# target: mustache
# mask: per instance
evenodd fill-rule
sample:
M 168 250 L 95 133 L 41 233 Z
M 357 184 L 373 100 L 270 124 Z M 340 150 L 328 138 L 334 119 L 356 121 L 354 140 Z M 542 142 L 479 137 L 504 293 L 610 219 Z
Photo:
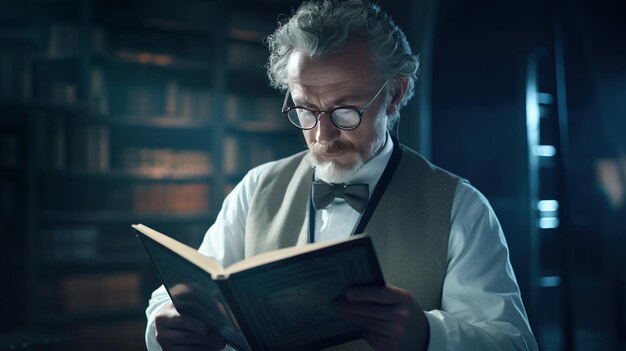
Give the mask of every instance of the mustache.
M 352 150 L 355 148 L 351 144 L 345 143 L 338 141 L 336 141 L 330 144 L 320 144 L 315 142 L 309 145 L 309 149 L 313 155 L 334 154 L 347 152 Z

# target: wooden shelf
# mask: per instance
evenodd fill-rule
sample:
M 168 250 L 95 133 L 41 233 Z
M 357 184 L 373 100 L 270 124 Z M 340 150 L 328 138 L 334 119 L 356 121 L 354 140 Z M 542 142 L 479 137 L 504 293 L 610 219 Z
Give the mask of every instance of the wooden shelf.
M 146 30 L 168 33 L 173 33 L 182 35 L 201 36 L 208 36 L 213 35 L 213 29 L 208 27 L 204 28 L 197 26 L 191 25 L 185 22 L 179 20 L 150 18 L 143 18 L 136 16 L 122 14 L 110 15 L 112 16 L 101 15 L 96 18 L 97 23 L 101 24 L 107 27 L 137 29 L 148 29 Z
M 167 213 L 157 213 L 153 214 L 145 213 L 135 213 L 122 211 L 118 212 L 106 211 L 97 212 L 71 211 L 58 211 L 54 212 L 45 212 L 41 214 L 41 220 L 50 223 L 50 222 L 57 223 L 61 222 L 68 223 L 104 223 L 108 222 L 121 223 L 126 222 L 130 223 L 147 222 L 178 222 L 182 223 L 199 222 L 211 223 L 214 218 L 213 214 L 208 212 L 202 213 L 175 214 Z
M 140 66 L 161 69 L 176 71 L 186 71 L 211 74 L 214 68 L 213 65 L 205 61 L 180 59 L 170 55 L 145 52 L 122 52 L 117 54 L 99 53 L 94 54 L 94 58 L 100 63 L 121 65 L 127 65 Z
M 265 68 L 260 64 L 256 66 L 240 67 L 228 67 L 226 71 L 226 86 L 227 90 L 235 94 L 248 95 L 271 97 L 276 99 L 281 102 L 284 97 L 284 94 L 270 87 Z M 245 81 L 245 85 L 241 83 Z
M 71 105 L 37 104 L 33 105 L 24 104 L 20 105 L 7 105 L 7 107 L 13 106 L 15 108 L 43 111 L 49 111 L 68 112 L 67 117 L 79 119 L 85 122 L 96 122 L 102 124 L 106 124 L 115 127 L 165 129 L 195 130 L 212 128 L 214 123 L 208 118 L 204 117 L 193 118 L 180 116 L 157 115 L 151 116 L 127 115 L 116 115 L 112 116 L 89 112 L 89 109 L 82 105 Z M 2 109 L 3 104 L 0 104 L 0 109 Z M 55 116 L 49 116 L 51 119 Z
M 130 223 L 146 223 L 169 230 L 180 229 L 178 239 L 195 244 L 216 217 L 226 188 L 246 175 L 248 161 L 238 162 L 235 172 L 229 173 L 224 168 L 226 138 L 241 138 L 242 144 L 230 157 L 246 159 L 250 150 L 263 149 L 263 157 L 255 157 L 256 164 L 274 155 L 281 157 L 290 151 L 290 135 L 299 136 L 300 132 L 281 116 L 280 111 L 268 122 L 255 122 L 264 115 L 263 108 L 256 110 L 248 102 L 265 106 L 282 102 L 283 95 L 269 87 L 264 58 L 267 53 L 263 41 L 275 25 L 277 8 L 290 9 L 283 0 L 260 2 L 195 0 L 188 5 L 169 1 L 112 3 L 104 1 L 56 0 L 35 0 L 27 5 L 15 7 L 0 5 L 0 21 L 20 28 L 7 44 L 11 55 L 20 55 L 21 68 L 0 82 L 21 94 L 6 95 L 34 97 L 26 101 L 0 101 L 0 126 L 19 138 L 20 168 L 0 167 L 0 178 L 16 182 L 17 203 L 10 214 L 0 214 L 0 219 L 24 241 L 28 254 L 17 258 L 24 267 L 33 267 L 17 284 L 26 287 L 24 320 L 33 325 L 91 324 L 129 319 L 144 319 L 144 306 L 76 314 L 62 313 L 69 308 L 60 301 L 47 301 L 47 297 L 58 295 L 57 278 L 74 274 L 91 275 L 131 270 L 140 276 L 143 295 L 149 289 L 144 282 L 157 282 L 149 260 L 133 236 Z M 141 195 L 145 193 L 176 193 L 188 206 L 172 206 L 180 211 L 190 208 L 203 209 L 194 213 L 134 212 L 134 210 L 157 211 L 168 206 L 142 206 L 159 201 Z M 260 116 L 245 116 L 253 121 L 228 122 L 225 117 L 232 105 L 239 114 L 250 110 Z M 166 166 L 190 162 L 209 172 L 174 171 Z M 33 37 L 32 45 L 19 52 L 17 46 L 24 33 Z M 148 169 L 128 169 L 120 165 L 158 164 L 165 167 Z M 82 258 L 71 256 L 80 253 L 81 245 L 100 255 Z M 47 97 L 69 102 L 42 101 Z M 51 257 L 69 253 L 64 260 Z M 97 240 L 88 240 L 94 232 Z
M 73 325 L 85 323 L 104 322 L 110 322 L 118 320 L 139 319 L 145 318 L 145 306 L 141 305 L 142 306 L 114 309 L 97 311 L 72 314 L 67 314 L 51 313 L 40 316 L 41 321 L 45 324 L 50 325 Z
M 69 339 L 66 335 L 61 334 L 43 333 L 36 331 L 21 331 L 18 329 L 13 331 L 7 331 L 0 333 L 0 350 L 18 350 L 22 349 L 27 350 L 29 349 L 34 350 L 48 350 L 61 349 L 59 345 L 65 346 Z
M 206 119 L 182 117 L 166 116 L 143 117 L 131 116 L 115 116 L 109 117 L 101 116 L 100 118 L 108 122 L 113 125 L 128 127 L 136 127 L 140 128 L 145 127 L 171 129 L 169 128 L 182 129 L 207 129 L 212 126 L 212 122 Z
M 227 123 L 227 127 L 230 132 L 253 134 L 257 133 L 262 134 L 292 134 L 296 135 L 297 129 L 290 124 L 286 118 L 281 120 L 280 110 L 277 113 L 277 118 L 276 122 L 258 121 L 232 121 Z
M 19 223 L 26 220 L 25 219 L 26 217 L 24 213 L 19 212 L 17 213 L 11 213 L 13 214 L 5 213 L 0 213 L 0 223 L 5 223 L 14 224 Z
M 83 114 L 87 112 L 88 110 L 86 105 L 81 103 L 69 104 L 58 103 L 51 101 L 8 101 L 0 101 L 0 110 L 28 113 L 37 112 L 43 112 L 62 113 L 70 115 Z M 15 119 L 16 117 L 9 117 L 9 119 Z M 2 119 L 7 118 L 4 115 Z
M 41 262 L 45 269 L 49 269 L 54 270 L 56 275 L 62 271 L 69 272 L 101 271 L 100 270 L 110 271 L 114 268 L 121 269 L 132 270 L 139 265 L 143 266 L 150 263 L 149 257 L 140 249 L 138 244 L 138 249 L 136 253 L 114 254 L 105 254 L 97 255 L 91 258 L 77 258 L 55 259 L 47 259 Z M 129 234 L 131 234 L 130 227 Z
M 255 83 L 263 83 L 262 87 L 269 89 L 267 81 L 266 69 L 260 64 L 257 66 L 253 65 L 239 66 L 228 66 L 228 71 L 227 72 L 230 77 L 234 79 L 253 79 Z M 280 99 L 279 92 L 276 97 Z
M 241 11 L 260 13 L 261 14 L 273 15 L 277 13 L 289 14 L 290 9 L 293 5 L 290 1 L 280 0 L 251 1 L 247 0 L 230 0 L 229 3 L 230 9 Z
M 71 51 L 66 52 L 50 53 L 43 53 L 30 55 L 28 58 L 32 61 L 37 64 L 47 63 L 52 64 L 76 64 L 84 57 L 75 52 Z
M 231 173 L 227 174 L 227 181 L 232 182 L 237 182 L 241 180 L 246 174 L 246 172 L 238 172 L 236 173 Z
M 19 101 L 11 100 L 0 100 L 0 110 L 4 112 L 24 112 L 31 109 L 31 105 L 30 102 Z M 0 121 L 4 122 L 8 119 L 9 120 L 16 119 L 16 118 L 9 116 L 4 115 Z
M 24 170 L 23 167 L 19 166 L 6 166 L 0 165 L 0 177 L 12 177 L 10 178 L 17 177 L 23 175 Z
M 258 31 L 250 30 L 235 28 L 231 28 L 229 31 L 229 39 L 234 42 L 238 42 L 247 43 L 257 44 L 261 46 L 265 46 L 264 42 L 265 38 L 270 34 L 268 33 L 263 33 Z
M 215 176 L 210 173 L 198 173 L 180 172 L 163 169 L 129 170 L 111 170 L 107 171 L 87 170 L 44 170 L 40 171 L 43 175 L 58 178 L 68 177 L 73 179 L 67 181 L 72 181 L 76 178 L 93 178 L 105 180 L 136 181 L 175 182 L 201 182 L 210 180 Z

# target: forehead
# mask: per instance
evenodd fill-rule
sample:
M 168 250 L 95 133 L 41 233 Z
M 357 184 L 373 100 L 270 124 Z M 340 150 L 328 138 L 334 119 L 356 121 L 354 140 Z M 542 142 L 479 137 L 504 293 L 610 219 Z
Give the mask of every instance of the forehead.
M 312 57 L 299 51 L 294 51 L 289 58 L 287 68 L 289 88 L 295 96 L 302 94 L 322 94 L 329 93 L 338 94 L 350 92 L 355 94 L 369 92 L 372 84 L 378 80 L 375 62 L 365 41 L 361 40 L 356 40 L 350 42 L 338 49 L 319 56 Z

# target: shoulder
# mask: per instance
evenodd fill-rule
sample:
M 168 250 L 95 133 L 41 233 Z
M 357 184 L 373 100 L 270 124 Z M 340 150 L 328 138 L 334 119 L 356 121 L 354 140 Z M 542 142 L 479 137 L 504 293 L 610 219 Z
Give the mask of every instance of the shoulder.
M 398 178 L 409 184 L 417 188 L 419 192 L 425 196 L 428 194 L 436 199 L 447 199 L 450 201 L 445 201 L 449 213 L 455 194 L 455 190 L 458 184 L 466 181 L 466 180 L 432 163 L 424 157 L 415 151 L 403 145 L 402 146 L 402 155 L 398 167 Z
M 223 204 L 223 209 L 231 210 L 236 209 L 242 209 L 247 211 L 249 204 L 257 192 L 267 186 L 269 182 L 273 181 L 277 178 L 277 174 L 280 170 L 293 164 L 299 165 L 306 152 L 302 152 L 297 154 L 281 159 L 264 163 L 249 170 L 245 175 L 225 198 Z
M 456 188 L 451 216 L 451 221 L 454 228 L 469 235 L 471 233 L 492 232 L 500 234 L 501 228 L 496 215 L 491 205 L 485 196 L 477 189 L 467 182 L 459 182 Z
M 255 167 L 249 170 L 242 180 L 243 183 L 247 183 L 260 184 L 272 179 L 277 175 L 277 173 L 283 172 L 288 169 L 296 169 L 306 156 L 307 152 L 306 150 L 278 160 L 268 162 Z
M 462 181 L 457 184 L 457 187 L 455 193 L 455 203 L 456 207 L 465 211 L 469 211 L 473 213 L 480 211 L 492 210 L 489 202 L 485 196 L 476 188 L 466 181 Z
M 401 163 L 402 162 L 409 164 L 413 167 L 417 167 L 418 171 L 422 173 L 426 172 L 435 176 L 439 176 L 450 180 L 455 182 L 466 181 L 461 177 L 432 163 L 423 156 L 416 151 L 406 146 L 401 144 L 402 152 L 403 150 Z

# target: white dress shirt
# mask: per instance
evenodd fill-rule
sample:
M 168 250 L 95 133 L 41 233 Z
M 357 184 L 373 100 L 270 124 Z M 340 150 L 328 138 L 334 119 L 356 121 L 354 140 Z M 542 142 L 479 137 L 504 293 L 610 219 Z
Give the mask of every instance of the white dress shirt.
M 496 216 L 485 197 L 468 183 L 462 182 L 456 188 L 451 214 L 451 229 L 448 248 L 447 269 L 443 287 L 441 309 L 425 312 L 430 328 L 429 351 L 454 350 L 538 350 L 537 345 L 530 329 L 517 284 L 510 262 L 506 241 Z M 226 198 L 214 224 L 209 228 L 199 249 L 201 253 L 212 257 L 226 266 L 244 259 L 244 232 L 249 203 L 256 188 L 273 162 L 251 169 L 243 179 Z M 315 242 L 342 238 L 352 233 L 361 216 L 342 199 L 336 199 L 327 208 L 316 211 Z M 363 166 L 349 182 L 353 183 L 367 183 L 372 191 L 391 155 L 393 147 L 391 138 L 387 138 L 387 142 L 382 151 Z M 154 315 L 171 300 L 162 286 L 153 292 L 146 313 L 148 320 L 146 342 L 149 350 L 162 350 L 155 339 Z

